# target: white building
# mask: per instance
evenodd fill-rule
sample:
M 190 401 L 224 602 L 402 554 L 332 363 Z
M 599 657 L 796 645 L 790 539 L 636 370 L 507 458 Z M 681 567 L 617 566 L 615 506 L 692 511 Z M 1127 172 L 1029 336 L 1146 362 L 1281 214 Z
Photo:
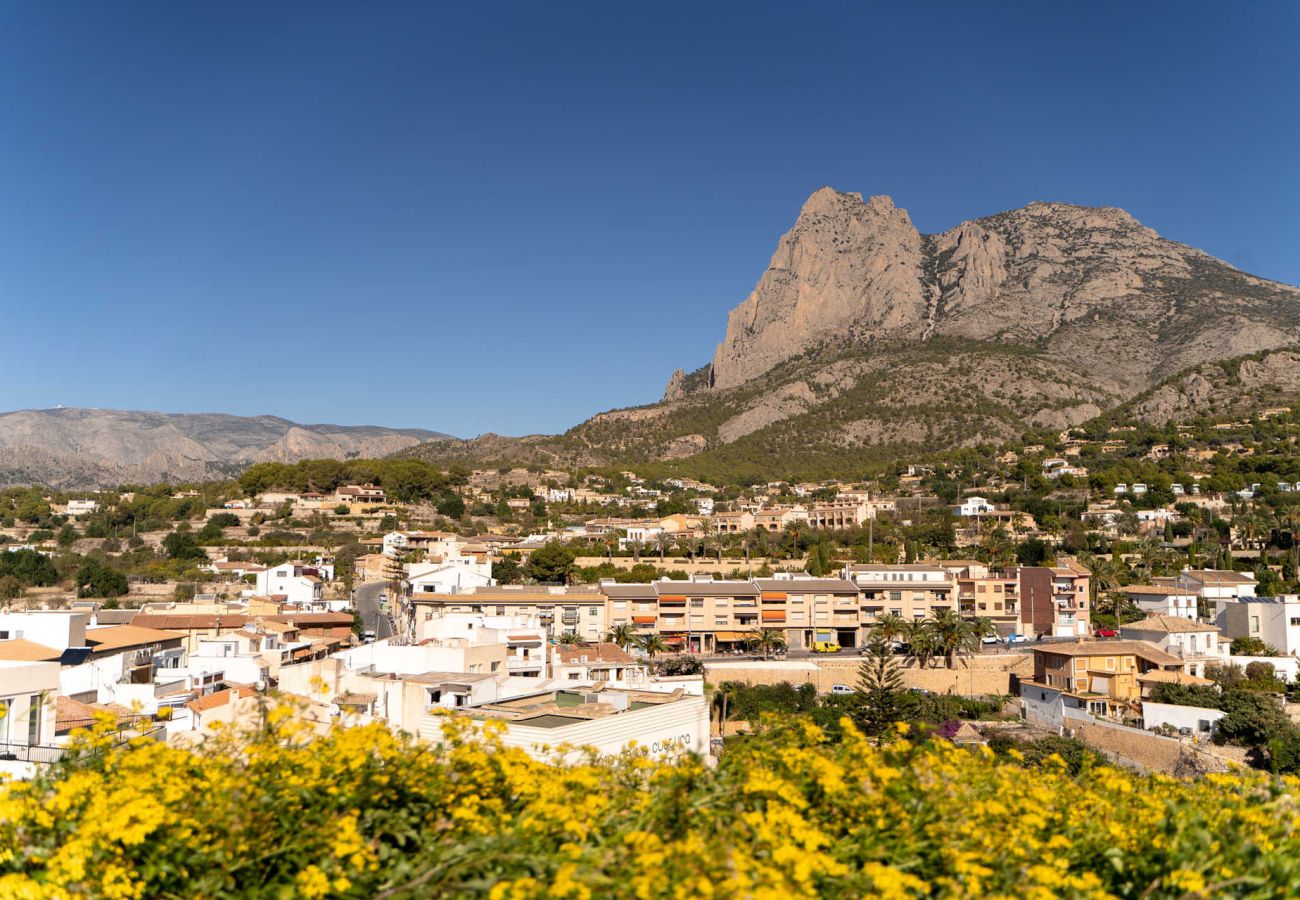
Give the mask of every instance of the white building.
M 475 557 L 459 556 L 442 562 L 432 563 L 414 563 L 409 565 L 407 578 L 413 596 L 417 594 L 453 594 L 464 593 L 482 587 L 489 587 L 497 584 L 491 576 L 491 563 Z
M 1204 678 L 1206 666 L 1221 664 L 1220 632 L 1217 626 L 1198 622 L 1186 617 L 1161 614 L 1154 614 L 1143 620 L 1125 624 L 1120 627 L 1120 638 L 1150 642 L 1171 655 L 1184 659 L 1184 672 Z
M 1198 598 L 1196 593 L 1187 589 L 1161 585 L 1130 585 L 1123 588 L 1124 593 L 1136 607 L 1149 615 L 1156 614 L 1174 616 L 1195 620 L 1198 616 Z
M 693 499 L 697 510 L 697 514 L 701 516 L 713 516 L 716 503 L 712 497 L 700 497 Z
M 309 607 L 323 604 L 323 595 L 324 585 L 316 567 L 308 566 L 300 562 L 287 562 L 256 573 L 256 593 L 262 596 L 285 599 L 289 603 Z M 340 601 L 346 606 L 346 601 Z
M 966 517 L 972 517 L 989 514 L 995 510 L 995 506 L 985 498 L 977 496 L 967 498 L 954 508 L 955 515 Z
M 1186 735 L 1198 735 L 1207 737 L 1213 733 L 1218 720 L 1227 714 L 1220 710 L 1144 701 L 1142 705 L 1143 727 L 1147 731 L 1167 725 Z
M 1255 597 L 1256 579 L 1252 573 L 1223 570 L 1188 570 L 1183 571 L 1175 578 L 1173 586 L 1194 593 L 1198 599 L 1206 601 L 1213 610 L 1216 618 L 1228 604 Z
M 0 774 L 21 778 L 31 777 L 34 770 L 33 763 L 46 761 L 28 747 L 53 746 L 56 726 L 56 699 L 59 693 L 59 663 L 46 661 L 17 661 L 0 659 Z
M 571 691 L 550 691 L 472 707 L 461 711 L 479 721 L 490 719 L 505 722 L 506 728 L 500 739 L 504 745 L 521 748 L 537 758 L 550 759 L 560 747 L 567 748 L 566 759 L 580 759 L 588 748 L 602 755 L 615 755 L 630 747 L 644 748 L 652 757 L 672 758 L 688 753 L 709 755 L 709 712 L 706 698 L 677 691 L 668 694 L 645 691 L 577 688 Z M 435 742 L 441 739 L 440 721 L 427 715 L 419 736 Z
M 76 517 L 91 514 L 98 510 L 98 505 L 97 501 L 89 499 L 74 499 L 67 502 L 65 514 L 70 517 Z
M 1279 650 L 1282 654 L 1290 656 L 1300 654 L 1300 597 L 1289 595 L 1275 598 L 1252 598 L 1224 605 L 1219 612 L 1216 621 L 1225 639 L 1229 641 L 1241 637 L 1254 637 Z

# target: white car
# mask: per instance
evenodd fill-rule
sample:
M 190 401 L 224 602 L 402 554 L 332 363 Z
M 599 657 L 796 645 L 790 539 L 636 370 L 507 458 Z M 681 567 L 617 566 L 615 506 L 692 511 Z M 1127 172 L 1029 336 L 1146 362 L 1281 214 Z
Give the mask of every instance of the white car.
M 843 695 L 856 693 L 855 689 L 847 685 L 841 684 L 836 684 L 832 686 L 830 693 L 834 695 Z

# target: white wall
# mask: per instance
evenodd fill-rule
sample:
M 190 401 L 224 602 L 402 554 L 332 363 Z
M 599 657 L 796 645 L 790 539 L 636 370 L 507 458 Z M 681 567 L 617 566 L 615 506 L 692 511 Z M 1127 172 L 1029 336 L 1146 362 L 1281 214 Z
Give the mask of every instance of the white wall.
M 545 728 L 510 721 L 501 739 L 504 745 L 521 748 L 538 758 L 550 758 L 552 748 L 565 744 L 579 748 L 592 748 L 602 755 L 618 754 L 633 743 L 648 750 L 652 757 L 671 758 L 687 753 L 709 754 L 709 717 L 707 703 L 703 697 L 690 697 L 639 710 L 617 713 L 568 726 Z M 437 717 L 427 717 L 419 732 L 421 737 L 436 742 L 442 738 Z M 580 759 L 581 750 L 567 754 L 570 759 Z
M 89 617 L 89 613 L 77 612 L 51 611 L 47 612 L 0 613 L 0 631 L 9 631 L 9 639 L 21 638 L 59 651 L 72 647 L 86 647 L 85 635 Z
M 1211 734 L 1216 721 L 1227 714 L 1220 710 L 1179 705 L 1156 703 L 1144 700 L 1142 707 L 1144 729 L 1148 730 L 1167 724 L 1177 728 L 1189 728 L 1195 734 Z
M 59 688 L 59 664 L 55 662 L 33 662 L 0 660 L 0 705 L 6 706 L 6 714 L 0 720 L 0 743 L 16 743 L 25 745 L 29 743 L 29 718 L 34 697 L 38 708 L 39 724 L 35 744 L 53 744 L 56 712 L 54 698 Z

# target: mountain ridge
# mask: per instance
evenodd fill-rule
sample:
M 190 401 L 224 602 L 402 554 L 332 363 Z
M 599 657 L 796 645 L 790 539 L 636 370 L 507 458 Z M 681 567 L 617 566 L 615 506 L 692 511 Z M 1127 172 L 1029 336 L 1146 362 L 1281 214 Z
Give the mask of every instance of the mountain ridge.
M 277 416 L 238 416 L 221 413 L 170 413 L 147 411 L 60 407 L 42 410 L 17 410 L 0 414 L 0 485 L 39 484 L 62 489 L 101 487 L 160 481 L 199 481 L 230 477 L 254 462 L 388 455 L 417 444 L 449 436 L 427 429 L 297 423 Z

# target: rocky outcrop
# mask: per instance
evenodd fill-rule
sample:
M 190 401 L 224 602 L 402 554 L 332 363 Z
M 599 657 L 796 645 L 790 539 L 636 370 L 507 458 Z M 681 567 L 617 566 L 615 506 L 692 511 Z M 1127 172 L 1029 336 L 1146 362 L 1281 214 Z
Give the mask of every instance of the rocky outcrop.
M 1110 389 L 1137 392 L 1174 370 L 1204 362 L 1293 344 L 1300 335 L 1300 290 L 1252 277 L 1195 249 L 1164 239 L 1122 210 L 1037 202 L 1020 209 L 964 223 L 940 235 L 921 235 L 887 196 L 869 199 L 823 187 L 807 201 L 752 294 L 729 314 L 725 336 L 714 356 L 708 386 L 721 391 L 745 383 L 833 337 L 849 335 L 856 340 L 902 341 L 943 337 L 1028 345 L 1087 364 Z
M 864 202 L 860 194 L 845 194 L 824 187 L 808 198 L 793 228 L 782 239 L 757 287 L 728 317 L 726 334 L 712 362 L 710 386 L 717 389 L 733 387 L 753 378 L 838 330 L 854 324 L 882 332 L 924 328 L 928 304 L 923 285 L 921 238 L 905 210 L 898 209 L 888 197 L 874 197 Z

